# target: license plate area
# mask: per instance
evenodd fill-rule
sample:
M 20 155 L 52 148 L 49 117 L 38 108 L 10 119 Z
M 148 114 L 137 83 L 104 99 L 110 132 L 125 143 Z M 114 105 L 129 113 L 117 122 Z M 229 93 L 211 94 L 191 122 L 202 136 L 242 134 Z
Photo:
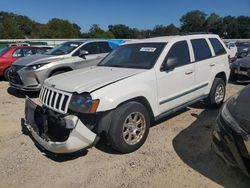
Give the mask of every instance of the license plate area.
M 235 73 L 238 74 L 247 76 L 248 74 L 248 72 L 246 71 L 235 70 Z

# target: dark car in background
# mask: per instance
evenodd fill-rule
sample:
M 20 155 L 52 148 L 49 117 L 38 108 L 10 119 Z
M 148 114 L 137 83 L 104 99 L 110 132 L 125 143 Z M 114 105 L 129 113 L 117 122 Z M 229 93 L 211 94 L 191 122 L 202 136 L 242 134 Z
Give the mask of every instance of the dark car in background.
M 238 58 L 242 58 L 247 56 L 250 52 L 250 41 L 246 41 L 248 42 L 236 42 L 237 50 L 238 48 L 237 54 L 236 54 Z
M 232 81 L 250 81 L 250 54 L 246 57 L 238 59 L 234 62 L 231 65 L 231 73 L 230 77 Z
M 245 88 L 225 102 L 218 116 L 216 125 L 213 131 L 213 140 L 212 147 L 215 151 L 227 164 L 238 167 L 247 175 L 250 176 L 250 109 L 249 111 L 250 103 L 249 99 L 250 95 L 250 85 L 245 87 Z
M 30 46 L 11 46 L 1 49 L 0 50 L 0 76 L 4 76 L 6 80 L 7 78 L 8 80 L 8 74 L 10 66 L 11 68 L 12 63 L 16 61 L 19 58 L 27 56 L 36 54 L 40 54 L 45 53 L 46 49 L 38 47 Z

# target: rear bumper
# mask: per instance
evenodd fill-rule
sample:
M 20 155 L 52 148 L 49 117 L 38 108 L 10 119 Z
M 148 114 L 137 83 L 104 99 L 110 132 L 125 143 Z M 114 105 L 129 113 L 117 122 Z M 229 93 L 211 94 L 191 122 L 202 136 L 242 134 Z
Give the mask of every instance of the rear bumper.
M 42 108 L 36 104 L 28 98 L 27 98 L 25 102 L 25 124 L 35 141 L 44 148 L 50 152 L 59 154 L 60 153 L 72 153 L 89 147 L 93 145 L 97 142 L 98 138 L 95 133 L 94 133 L 90 130 L 79 120 L 77 116 L 71 115 L 65 116 L 64 118 L 67 127 L 71 127 L 70 132 L 68 138 L 64 141 L 51 141 L 48 139 L 42 137 L 41 135 L 44 134 L 44 125 L 37 125 L 36 121 L 37 111 L 37 110 Z M 60 134 L 60 132 L 57 133 Z
M 250 176 L 250 165 L 249 167 L 250 161 L 249 162 L 250 158 L 249 152 L 246 147 L 246 141 L 244 141 L 243 136 L 238 133 L 237 133 L 222 121 L 219 114 L 216 125 L 213 131 L 212 138 L 213 142 L 212 143 L 212 147 L 215 152 L 219 156 L 228 164 L 232 166 L 240 168 L 244 173 L 245 175 Z

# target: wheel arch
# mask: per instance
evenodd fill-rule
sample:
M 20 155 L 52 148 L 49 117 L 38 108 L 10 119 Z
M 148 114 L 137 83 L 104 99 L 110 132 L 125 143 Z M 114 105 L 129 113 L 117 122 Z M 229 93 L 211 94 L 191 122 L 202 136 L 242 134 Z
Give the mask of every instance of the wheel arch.
M 66 72 L 74 70 L 72 68 L 68 66 L 63 66 L 65 67 L 60 67 L 52 70 L 49 74 L 49 77 L 53 75 L 55 73 L 59 71 L 65 71 Z

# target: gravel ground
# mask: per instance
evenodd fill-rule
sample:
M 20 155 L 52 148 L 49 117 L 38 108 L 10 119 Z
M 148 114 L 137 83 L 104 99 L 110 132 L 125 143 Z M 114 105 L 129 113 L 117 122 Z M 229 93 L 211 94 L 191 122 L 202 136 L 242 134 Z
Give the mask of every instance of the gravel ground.
M 9 88 L 7 82 L 0 80 L 0 178 L 0 188 L 23 187 L 27 188 L 40 187 L 103 187 L 136 187 L 140 188 L 145 187 L 250 187 L 250 180 L 242 174 L 240 170 L 228 166 L 219 159 L 210 148 L 211 142 L 211 130 L 219 110 L 209 110 L 205 109 L 199 104 L 192 106 L 153 124 L 146 142 L 140 149 L 133 153 L 124 155 L 120 155 L 101 142 L 94 147 L 76 154 L 57 156 L 46 153 L 38 149 L 22 127 L 22 123 L 21 119 L 23 116 L 25 95 Z M 227 89 L 227 98 L 245 86 L 228 84 Z M 28 95 L 33 98 L 38 98 L 38 93 L 33 93 Z

